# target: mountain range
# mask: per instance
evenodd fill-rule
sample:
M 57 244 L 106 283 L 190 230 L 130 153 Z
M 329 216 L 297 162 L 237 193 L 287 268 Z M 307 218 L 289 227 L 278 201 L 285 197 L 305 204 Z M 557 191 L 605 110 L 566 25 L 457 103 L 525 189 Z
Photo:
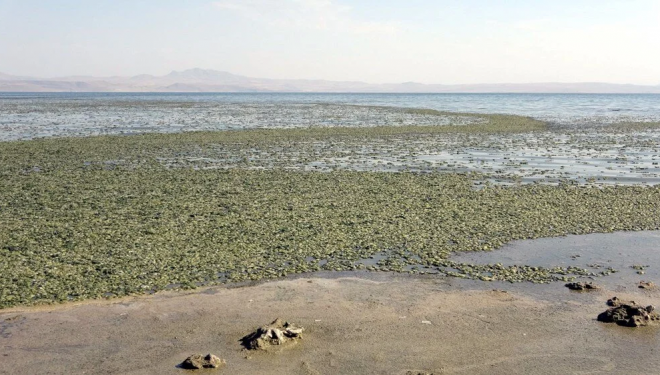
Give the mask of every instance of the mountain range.
M 660 86 L 604 83 L 596 82 L 566 83 L 482 84 L 462 84 L 456 85 L 434 84 L 425 84 L 412 82 L 385 84 L 373 84 L 356 81 L 340 81 L 293 79 L 275 79 L 255 78 L 232 74 L 228 72 L 195 68 L 182 71 L 175 71 L 163 76 L 145 74 L 129 77 L 110 77 L 74 76 L 54 78 L 44 78 L 17 76 L 0 73 L 0 92 L 323 92 L 336 93 L 340 92 L 369 93 L 660 93 Z

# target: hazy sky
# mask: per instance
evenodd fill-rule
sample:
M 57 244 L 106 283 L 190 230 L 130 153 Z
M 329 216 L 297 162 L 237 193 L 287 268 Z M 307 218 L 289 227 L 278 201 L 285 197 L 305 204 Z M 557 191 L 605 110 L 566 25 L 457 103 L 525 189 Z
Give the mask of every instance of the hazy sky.
M 107 76 L 112 75 L 160 74 L 196 67 L 229 71 L 241 75 L 272 78 L 304 78 L 365 81 L 375 83 L 416 81 L 426 83 L 467 83 L 603 81 L 617 83 L 660 84 L 660 0 L 260 0 L 0 0 L 0 72 L 16 75 L 46 76 L 83 75 Z

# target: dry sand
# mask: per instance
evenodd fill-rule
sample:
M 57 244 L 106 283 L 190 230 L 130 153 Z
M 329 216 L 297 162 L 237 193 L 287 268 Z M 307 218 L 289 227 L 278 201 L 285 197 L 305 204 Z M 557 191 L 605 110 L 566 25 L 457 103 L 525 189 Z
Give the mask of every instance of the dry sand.
M 586 293 L 571 292 L 559 284 L 548 285 L 485 283 L 439 278 L 418 278 L 407 276 L 380 275 L 334 278 L 317 277 L 290 279 L 237 288 L 210 288 L 189 293 L 166 292 L 148 296 L 34 308 L 4 310 L 0 312 L 0 374 L 182 374 L 190 372 L 175 367 L 189 355 L 213 353 L 227 360 L 227 365 L 221 370 L 201 370 L 197 373 L 258 374 L 403 374 L 411 373 L 456 374 L 567 374 L 660 373 L 660 329 L 651 327 L 632 329 L 596 322 L 596 315 L 606 309 L 605 300 L 614 295 L 647 304 L 660 304 L 660 294 L 656 291 L 638 291 L 633 287 L 623 291 L 602 290 Z M 295 345 L 270 352 L 243 351 L 239 340 L 256 327 L 270 322 L 277 317 L 282 317 L 306 328 L 304 338 Z

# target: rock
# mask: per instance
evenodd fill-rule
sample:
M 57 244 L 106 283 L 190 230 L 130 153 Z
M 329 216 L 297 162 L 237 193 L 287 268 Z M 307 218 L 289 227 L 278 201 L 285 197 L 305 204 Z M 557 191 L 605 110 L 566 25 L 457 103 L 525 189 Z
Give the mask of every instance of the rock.
M 623 304 L 635 305 L 636 304 L 635 301 L 623 301 L 619 299 L 619 298 L 615 296 L 607 301 L 607 305 L 613 307 L 617 307 L 622 305 Z
M 654 323 L 660 322 L 660 315 L 655 310 L 654 306 L 650 305 L 645 307 L 637 304 L 633 301 L 621 301 L 616 296 L 611 299 L 606 303 L 612 307 L 600 314 L 597 319 L 602 322 L 611 323 L 615 323 L 622 326 L 633 327 L 645 326 Z
M 222 366 L 226 363 L 224 359 L 220 359 L 220 358 L 212 354 L 208 354 L 205 356 L 198 354 L 194 354 L 187 358 L 182 362 L 180 366 L 185 369 L 189 369 L 193 370 L 207 368 L 218 368 Z
M 570 283 L 565 284 L 566 287 L 572 290 L 581 291 L 596 290 L 601 288 L 597 285 L 590 282 L 572 282 Z
M 288 344 L 292 343 L 301 338 L 304 328 L 295 327 L 295 326 L 278 318 L 269 325 L 258 328 L 255 332 L 249 334 L 242 338 L 243 345 L 248 349 L 258 349 L 265 350 L 272 346 Z
M 655 283 L 651 282 L 641 281 L 638 284 L 638 288 L 645 289 L 650 289 L 655 288 Z

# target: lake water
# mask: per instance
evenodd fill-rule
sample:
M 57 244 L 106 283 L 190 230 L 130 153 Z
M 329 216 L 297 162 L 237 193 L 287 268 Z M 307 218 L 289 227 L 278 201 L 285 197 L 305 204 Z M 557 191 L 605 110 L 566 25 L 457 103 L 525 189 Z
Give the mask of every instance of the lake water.
M 188 93 L 182 94 L 154 93 L 0 93 L 0 140 L 27 139 L 48 136 L 73 136 L 141 132 L 166 132 L 264 127 L 277 127 L 329 125 L 362 126 L 366 124 L 388 124 L 392 119 L 390 115 L 362 109 L 347 109 L 344 105 L 424 108 L 455 112 L 518 114 L 545 120 L 558 125 L 571 126 L 607 124 L 625 121 L 660 121 L 660 94 L 325 94 L 303 93 Z M 401 123 L 409 122 L 425 124 L 422 119 L 396 119 Z
M 299 93 L 107 93 L 0 93 L 0 104 L 15 100 L 40 102 L 46 104 L 52 101 L 90 101 L 96 103 L 119 101 L 153 101 L 250 104 L 269 103 L 289 104 L 294 103 L 324 103 L 425 108 L 456 112 L 501 113 L 515 114 L 543 118 L 576 119 L 595 117 L 610 119 L 615 118 L 660 119 L 660 94 L 445 94 L 369 94 Z
M 400 108 L 426 108 L 452 112 L 503 113 L 529 116 L 551 122 L 554 131 L 510 135 L 484 134 L 374 139 L 366 146 L 362 140 L 344 140 L 342 144 L 330 143 L 300 144 L 295 152 L 283 152 L 277 148 L 260 150 L 228 149 L 218 146 L 210 150 L 188 150 L 173 156 L 164 154 L 161 159 L 168 166 L 182 165 L 197 168 L 235 168 L 237 160 L 250 160 L 250 165 L 242 167 L 267 168 L 275 166 L 306 170 L 333 170 L 338 169 L 392 171 L 399 170 L 484 173 L 495 183 L 555 183 L 568 179 L 578 183 L 652 185 L 660 184 L 660 132 L 652 130 L 623 134 L 595 131 L 601 125 L 627 121 L 660 121 L 660 95 L 498 94 L 307 94 L 253 93 L 227 94 L 61 93 L 0 93 L 0 140 L 8 141 L 57 136 L 84 136 L 108 134 L 132 134 L 150 132 L 170 133 L 182 131 L 333 126 L 428 125 L 466 124 L 482 121 L 476 117 L 411 113 Z M 300 163 L 300 152 L 307 154 L 308 162 Z M 573 132 L 581 128 L 589 128 L 588 132 Z

